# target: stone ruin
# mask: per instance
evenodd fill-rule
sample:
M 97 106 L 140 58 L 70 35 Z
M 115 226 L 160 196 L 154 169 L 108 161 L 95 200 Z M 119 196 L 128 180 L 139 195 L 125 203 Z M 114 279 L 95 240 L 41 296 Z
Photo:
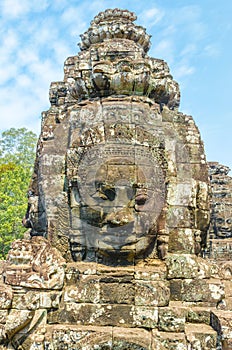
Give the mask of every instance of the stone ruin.
M 136 19 L 135 14 L 126 10 L 114 9 L 99 13 L 91 23 L 90 28 L 81 36 L 80 53 L 65 60 L 63 81 L 52 83 L 49 93 L 51 108 L 42 114 L 42 129 L 38 144 L 35 168 L 28 194 L 28 209 L 23 222 L 29 230 L 25 238 L 14 242 L 6 260 L 1 266 L 2 276 L 0 287 L 0 311 L 1 349 L 46 350 L 81 349 L 88 350 L 129 349 L 133 350 L 196 349 L 212 350 L 232 349 L 232 283 L 231 178 L 227 175 L 228 169 L 216 163 L 209 163 L 211 187 L 204 150 L 199 131 L 192 117 L 178 111 L 180 97 L 179 86 L 173 79 L 165 61 L 148 57 L 150 37 L 144 28 L 133 23 Z

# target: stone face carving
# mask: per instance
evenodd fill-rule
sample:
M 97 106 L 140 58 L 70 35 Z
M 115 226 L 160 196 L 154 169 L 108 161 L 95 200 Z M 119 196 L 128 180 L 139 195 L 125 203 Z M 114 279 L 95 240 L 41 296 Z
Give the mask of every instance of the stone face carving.
M 211 184 L 212 197 L 211 204 L 211 218 L 209 230 L 209 252 L 210 256 L 223 261 L 227 260 L 231 260 L 232 256 L 232 245 L 231 247 L 232 239 L 232 191 L 231 193 L 232 185 L 232 179 L 228 174 L 230 169 L 226 166 L 222 165 L 217 162 L 209 162 L 209 172 Z
M 232 198 L 231 191 L 232 181 L 230 176 L 228 176 L 229 168 L 218 163 L 214 162 L 209 162 L 209 170 L 211 179 L 213 199 L 212 204 L 211 229 L 212 238 L 228 238 L 232 237 L 232 219 L 231 221 L 232 213 Z
M 114 9 L 105 11 L 94 18 L 89 29 L 83 34 L 80 54 L 65 60 L 64 81 L 52 83 L 49 93 L 51 108 L 42 114 L 42 128 L 38 146 L 34 173 L 29 190 L 29 203 L 24 223 L 30 230 L 30 237 L 13 243 L 6 262 L 0 266 L 3 278 L 0 288 L 0 311 L 1 349 L 37 349 L 41 350 L 76 349 L 194 349 L 215 350 L 231 346 L 229 319 L 231 315 L 231 282 L 232 268 L 229 260 L 216 262 L 205 257 L 209 250 L 207 236 L 210 218 L 208 168 L 199 132 L 192 118 L 178 111 L 180 95 L 178 85 L 173 79 L 165 62 L 148 56 L 150 38 L 145 29 L 134 24 L 135 14 L 125 10 Z

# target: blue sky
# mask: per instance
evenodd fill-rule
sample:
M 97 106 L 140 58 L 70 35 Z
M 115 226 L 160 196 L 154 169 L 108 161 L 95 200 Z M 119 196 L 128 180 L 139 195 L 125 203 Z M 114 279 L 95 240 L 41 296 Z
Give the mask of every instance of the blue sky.
M 79 35 L 89 28 L 89 23 L 97 13 L 106 9 L 117 7 L 136 12 L 138 18 L 136 23 L 147 28 L 147 32 L 152 35 L 152 45 L 148 55 L 166 60 L 174 78 L 179 82 L 181 91 L 181 102 L 180 111 L 193 116 L 201 132 L 205 145 L 207 159 L 217 161 L 232 167 L 232 159 L 231 155 L 232 143 L 231 131 L 232 123 L 232 87 L 232 0 L 197 0 L 193 1 L 179 0 L 103 0 L 99 1 L 93 0 L 0 0 L 0 131 L 15 127 L 26 127 L 40 134 L 40 113 L 49 108 L 48 95 L 50 82 L 63 80 L 63 63 L 66 57 L 77 54 L 79 50 L 77 44 L 80 40 Z

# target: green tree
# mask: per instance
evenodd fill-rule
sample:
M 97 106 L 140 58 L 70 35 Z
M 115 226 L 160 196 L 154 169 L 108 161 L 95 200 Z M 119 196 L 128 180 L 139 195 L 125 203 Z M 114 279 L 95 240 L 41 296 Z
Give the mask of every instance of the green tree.
M 22 225 L 22 219 L 25 214 L 27 206 L 27 191 L 34 163 L 36 142 L 37 138 L 36 134 L 24 128 L 17 129 L 13 128 L 3 132 L 0 141 L 0 258 L 5 258 L 12 241 L 23 236 L 25 229 Z
M 0 140 L 0 163 L 7 163 L 12 162 L 18 165 L 22 165 L 24 167 L 31 167 L 34 163 L 35 152 L 35 148 L 37 137 L 37 135 L 31 131 L 30 131 L 25 128 L 20 128 L 18 129 L 12 128 L 3 132 L 2 131 L 2 136 Z

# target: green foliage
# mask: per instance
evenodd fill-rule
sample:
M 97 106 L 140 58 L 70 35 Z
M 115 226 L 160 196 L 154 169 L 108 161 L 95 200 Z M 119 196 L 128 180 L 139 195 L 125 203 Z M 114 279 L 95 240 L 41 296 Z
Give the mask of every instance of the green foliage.
M 11 242 L 16 239 L 22 237 L 26 229 L 22 225 L 22 219 L 25 214 L 27 207 L 27 191 L 33 167 L 35 155 L 35 149 L 37 136 L 32 131 L 28 131 L 26 128 L 16 129 L 13 128 L 3 132 L 0 141 L 0 259 L 5 258 L 6 255 L 10 247 Z
M 20 128 L 18 129 L 12 128 L 3 132 L 0 141 L 0 163 L 7 163 L 12 162 L 16 164 L 21 165 L 24 167 L 31 167 L 34 162 L 35 151 L 35 147 L 37 139 L 37 136 L 33 132 L 28 130 L 25 128 Z

